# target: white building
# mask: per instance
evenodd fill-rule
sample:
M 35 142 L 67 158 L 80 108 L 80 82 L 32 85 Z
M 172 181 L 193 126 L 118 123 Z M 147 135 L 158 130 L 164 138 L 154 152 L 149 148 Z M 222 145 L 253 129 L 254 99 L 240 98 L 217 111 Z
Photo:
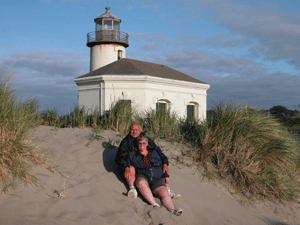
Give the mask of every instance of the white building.
M 88 110 L 98 109 L 102 114 L 110 108 L 112 104 L 120 100 L 129 102 L 132 107 L 140 111 L 152 109 L 158 109 L 162 107 L 169 109 L 174 112 L 180 117 L 192 117 L 202 120 L 206 118 L 207 92 L 209 85 L 192 77 L 163 65 L 140 61 L 126 58 L 125 48 L 129 46 L 127 34 L 120 32 L 120 19 L 109 12 L 109 8 L 107 5 L 105 13 L 94 20 L 96 24 L 96 31 L 88 34 L 88 39 L 87 46 L 91 48 L 90 61 L 90 72 L 75 79 L 76 84 L 78 85 L 79 101 L 79 106 L 83 106 Z

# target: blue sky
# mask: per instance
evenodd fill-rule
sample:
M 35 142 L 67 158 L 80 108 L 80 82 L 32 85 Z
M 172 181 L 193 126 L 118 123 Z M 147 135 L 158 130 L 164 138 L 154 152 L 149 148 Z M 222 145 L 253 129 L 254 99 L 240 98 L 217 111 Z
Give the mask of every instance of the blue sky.
M 109 0 L 110 12 L 122 19 L 121 30 L 129 34 L 129 46 L 126 50 L 127 58 L 162 64 L 194 77 L 211 85 L 207 96 L 208 108 L 220 100 L 243 102 L 254 107 L 268 109 L 275 105 L 283 105 L 292 110 L 300 101 L 300 1 L 292 0 L 252 1 L 234 0 L 139 0 Z M 85 0 L 2 0 L 0 10 L 0 76 L 5 77 L 15 72 L 10 81 L 21 99 L 36 98 L 43 109 L 56 109 L 62 113 L 72 111 L 78 102 L 78 91 L 74 79 L 89 72 L 89 49 L 86 45 L 86 34 L 95 30 L 94 19 L 105 12 L 107 1 Z

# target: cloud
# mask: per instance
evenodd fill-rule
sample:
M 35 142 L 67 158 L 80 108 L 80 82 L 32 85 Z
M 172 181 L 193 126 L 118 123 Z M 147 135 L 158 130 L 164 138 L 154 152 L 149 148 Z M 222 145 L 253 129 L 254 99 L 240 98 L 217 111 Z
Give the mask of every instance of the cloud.
M 132 39 L 139 42 L 147 42 L 154 43 L 164 46 L 162 45 L 167 45 L 175 47 L 181 44 L 172 39 L 168 37 L 164 36 L 160 34 L 154 34 L 150 32 L 137 33 L 131 32 L 129 33 L 130 39 Z
M 13 68 L 19 70 L 23 69 L 26 71 L 30 71 L 35 73 L 39 73 L 41 76 L 48 77 L 51 73 L 51 77 L 56 77 L 65 76 L 71 74 L 78 74 L 78 72 L 82 71 L 82 62 L 79 60 L 87 56 L 87 53 L 77 54 L 75 52 L 67 51 L 60 51 L 44 50 L 34 52 L 23 52 L 19 53 L 15 52 L 8 55 L 4 58 L 2 58 L 3 62 L 3 66 L 7 68 Z
M 206 5 L 205 10 L 211 13 L 210 19 L 212 19 L 221 27 L 226 29 L 231 35 L 235 35 L 238 37 L 243 37 L 242 41 L 246 41 L 248 46 L 250 43 L 249 38 L 256 42 L 256 44 L 250 46 L 249 52 L 252 57 L 263 57 L 268 60 L 284 60 L 299 69 L 300 67 L 300 22 L 300 15 L 278 4 L 265 4 L 251 5 L 247 1 L 239 1 L 215 0 L 208 3 L 201 1 L 199 1 L 197 5 L 193 4 L 194 8 L 192 10 L 191 14 L 198 14 L 197 9 L 203 12 L 203 4 Z M 226 42 L 226 36 L 222 37 L 217 35 L 212 38 L 210 46 L 211 46 L 218 41 L 220 46 Z M 206 42 L 206 46 L 209 42 L 207 37 Z M 189 0 L 189 8 L 192 4 Z M 227 42 L 226 46 L 230 47 Z
M 160 44 L 159 45 L 157 44 L 151 43 L 147 43 L 145 44 L 141 44 L 135 45 L 136 48 L 146 51 L 164 50 L 165 48 L 164 46 Z
M 243 102 L 247 103 L 252 106 L 265 109 L 268 109 L 275 105 L 284 105 L 290 109 L 294 109 L 294 106 L 300 102 L 300 92 L 299 88 L 300 82 L 300 77 L 282 73 L 271 73 L 264 76 L 257 77 L 254 79 L 247 77 L 235 76 L 231 76 L 215 78 L 206 77 L 206 80 L 212 85 L 208 92 L 208 104 L 211 106 L 214 100 L 216 102 L 220 99 L 228 101 L 232 101 Z
M 30 52 L 16 52 L 9 54 L 2 58 L 0 68 L 2 68 L 1 76 L 6 76 L 13 72 L 17 72 L 10 79 L 21 99 L 25 100 L 31 98 L 36 98 L 44 109 L 47 108 L 51 109 L 56 108 L 64 112 L 69 108 L 73 110 L 74 105 L 78 104 L 77 95 L 78 97 L 77 87 L 73 79 L 88 72 L 88 54 L 84 53 L 78 53 L 71 51 L 63 51 L 41 50 L 42 51 Z
M 242 48 L 249 47 L 253 44 L 253 40 L 250 38 L 245 37 L 247 36 L 237 35 L 232 37 L 232 35 L 228 32 L 224 32 L 226 31 L 223 32 L 218 34 L 212 37 L 207 37 L 202 40 L 201 41 L 201 45 L 206 46 L 210 48 Z
M 85 0 L 63 0 L 63 2 L 83 2 L 87 0 Z
M 133 8 L 133 6 L 131 5 L 126 5 L 126 9 L 128 10 L 132 10 Z
M 142 6 L 142 8 L 151 10 L 156 11 L 160 10 L 165 8 L 163 3 L 160 2 L 155 0 L 144 0 L 134 1 L 136 0 L 132 1 L 133 3 L 138 4 L 139 4 L 141 8 Z

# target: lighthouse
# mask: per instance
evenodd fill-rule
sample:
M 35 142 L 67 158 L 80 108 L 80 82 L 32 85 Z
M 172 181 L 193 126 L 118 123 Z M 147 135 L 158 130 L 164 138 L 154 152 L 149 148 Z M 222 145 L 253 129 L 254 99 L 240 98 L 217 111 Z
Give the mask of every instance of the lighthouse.
M 95 31 L 87 34 L 87 46 L 90 47 L 90 72 L 123 58 L 126 58 L 126 49 L 129 45 L 128 40 L 128 34 L 120 31 L 120 27 L 121 19 L 114 15 L 110 13 L 110 8 L 107 4 L 105 13 L 94 19 L 95 25 Z
M 183 118 L 187 117 L 201 120 L 205 120 L 206 114 L 207 91 L 210 87 L 210 85 L 188 75 L 164 65 L 126 58 L 126 54 L 125 49 L 129 46 L 128 41 L 128 34 L 120 32 L 120 27 L 121 19 L 111 14 L 109 6 L 107 4 L 105 13 L 94 19 L 96 26 L 95 31 L 87 34 L 87 46 L 90 47 L 90 71 L 82 76 L 76 78 L 75 81 L 78 86 L 78 103 L 79 107 L 84 107 L 85 111 L 89 114 L 97 112 L 102 115 L 108 112 L 114 104 L 120 101 L 131 107 L 136 111 L 142 113 L 148 110 L 158 110 L 162 109 L 174 111 L 178 117 Z

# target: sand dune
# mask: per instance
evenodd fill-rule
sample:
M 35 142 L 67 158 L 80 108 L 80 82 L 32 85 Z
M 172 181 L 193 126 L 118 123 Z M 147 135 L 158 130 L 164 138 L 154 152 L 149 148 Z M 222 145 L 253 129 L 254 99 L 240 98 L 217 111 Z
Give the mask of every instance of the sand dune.
M 164 208 L 153 208 L 140 198 L 130 199 L 126 197 L 127 189 L 116 173 L 114 159 L 118 145 L 116 133 L 111 131 L 105 131 L 100 134 L 104 140 L 89 142 L 88 137 L 91 132 L 89 128 L 59 129 L 41 126 L 36 129 L 35 134 L 36 139 L 44 139 L 42 146 L 53 153 L 53 159 L 63 173 L 68 175 L 71 179 L 66 179 L 50 172 L 44 168 L 36 168 L 40 175 L 40 183 L 49 194 L 56 196 L 60 194 L 62 198 L 52 198 L 48 196 L 35 186 L 18 187 L 8 195 L 1 194 L 0 199 L 0 224 L 119 224 L 151 224 L 155 225 L 192 224 L 210 225 L 219 224 L 237 225 L 244 224 L 267 224 L 271 225 L 288 224 L 300 224 L 297 218 L 281 213 L 277 214 L 271 209 L 259 204 L 249 207 L 245 207 L 235 200 L 227 190 L 220 185 L 210 183 L 202 180 L 200 174 L 195 169 L 182 166 L 175 166 L 171 158 L 175 151 L 170 144 L 163 149 L 173 163 L 170 167 L 170 186 L 177 193 L 181 194 L 182 198 L 174 201 L 175 207 L 183 209 L 183 214 L 179 217 L 173 215 Z M 280 212 L 284 209 L 291 213 L 289 209 L 280 206 L 276 209 Z M 299 207 L 293 206 L 294 214 L 299 214 Z

